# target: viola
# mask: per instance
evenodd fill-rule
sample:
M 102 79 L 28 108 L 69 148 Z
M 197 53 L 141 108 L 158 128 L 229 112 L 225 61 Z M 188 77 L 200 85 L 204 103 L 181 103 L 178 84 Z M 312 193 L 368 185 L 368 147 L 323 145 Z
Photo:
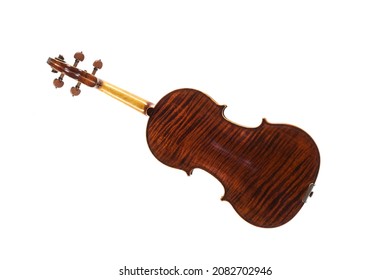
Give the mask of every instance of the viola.
M 307 133 L 298 127 L 286 124 L 271 124 L 264 118 L 260 126 L 251 128 L 241 126 L 231 122 L 224 117 L 225 105 L 218 105 L 212 98 L 198 90 L 185 88 L 172 91 L 155 104 L 96 77 L 96 73 L 103 65 L 100 60 L 95 61 L 92 73 L 77 68 L 78 63 L 84 60 L 84 54 L 80 51 L 74 55 L 75 61 L 73 65 L 66 64 L 62 55 L 55 58 L 49 58 L 47 62 L 51 67 L 53 72 L 59 72 L 60 76 L 53 81 L 55 88 L 63 87 L 64 74 L 76 80 L 78 84 L 70 89 L 73 96 L 80 95 L 80 84 L 96 88 L 126 104 L 149 117 L 146 130 L 146 139 L 151 152 L 159 161 L 171 167 L 183 170 L 190 176 L 195 168 L 203 169 L 219 180 L 223 186 L 225 191 L 222 200 L 229 202 L 238 214 L 246 221 L 256 226 L 270 228 L 281 226 L 291 220 L 300 210 L 310 196 L 318 174 L 320 165 L 320 154 L 315 142 Z

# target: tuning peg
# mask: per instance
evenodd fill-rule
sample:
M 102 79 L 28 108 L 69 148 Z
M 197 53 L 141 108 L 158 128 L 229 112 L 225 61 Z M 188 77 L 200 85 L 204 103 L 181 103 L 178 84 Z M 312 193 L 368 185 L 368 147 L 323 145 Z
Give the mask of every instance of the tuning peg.
M 101 60 L 99 59 L 100 60 L 96 60 L 93 64 L 94 68 L 92 74 L 95 75 L 97 71 L 103 67 L 103 64 Z
M 54 78 L 53 83 L 56 88 L 61 88 L 64 84 L 63 80 L 64 74 L 63 73 L 59 76 L 60 77 L 55 79 Z M 60 54 L 56 59 L 61 60 L 59 61 L 64 61 L 64 57 Z M 53 69 L 52 70 L 53 73 L 57 73 L 59 72 Z
M 81 52 L 76 52 L 74 56 L 75 60 L 74 64 L 72 65 L 75 67 L 77 66 L 79 62 L 84 60 L 85 57 L 83 53 Z
M 78 82 L 76 86 L 71 88 L 71 91 L 70 89 L 72 96 L 78 96 L 81 92 L 80 88 L 79 90 L 80 84 L 80 82 Z
M 61 74 L 59 78 L 54 79 L 53 83 L 56 88 L 61 88 L 64 84 L 63 79 L 62 81 L 64 74 Z
M 83 61 L 85 57 L 83 53 L 81 52 L 76 52 L 74 56 L 75 60 L 73 66 L 76 67 L 80 61 Z M 79 81 L 76 86 L 71 88 L 71 94 L 74 96 L 76 96 L 80 94 L 81 90 L 79 88 L 81 83 Z
M 81 92 L 80 87 L 81 83 L 79 81 L 75 86 L 70 89 L 71 94 L 74 96 L 78 96 Z M 96 60 L 93 64 L 94 68 L 92 72 L 92 75 L 95 75 L 98 70 L 102 68 L 103 64 L 101 60 Z M 75 55 L 76 60 L 77 60 L 76 56 L 77 52 Z M 82 61 L 82 59 L 80 59 L 78 60 Z
M 58 78 L 54 79 L 53 83 L 56 88 L 61 88 L 64 84 L 63 80 L 64 74 L 65 73 L 61 73 L 61 74 Z M 75 67 L 77 66 L 79 62 L 84 60 L 84 54 L 81 52 L 76 52 L 74 56 L 75 60 L 74 64 L 72 65 Z M 59 60 L 63 62 L 64 62 L 64 57 L 61 55 L 55 58 Z M 53 73 L 55 73 L 59 72 L 53 69 L 52 70 Z
M 59 76 L 60 77 L 55 79 L 54 78 L 53 83 L 56 88 L 61 88 L 64 84 L 63 80 L 64 74 L 63 73 Z

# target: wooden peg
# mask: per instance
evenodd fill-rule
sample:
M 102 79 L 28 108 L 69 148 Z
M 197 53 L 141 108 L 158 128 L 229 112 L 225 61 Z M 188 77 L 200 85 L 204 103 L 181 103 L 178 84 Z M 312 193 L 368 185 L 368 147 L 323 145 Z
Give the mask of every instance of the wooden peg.
M 92 75 L 95 75 L 98 70 L 102 68 L 103 64 L 101 60 L 96 60 L 93 64 L 94 68 L 92 72 Z M 70 91 L 73 96 L 78 96 L 81 92 L 80 88 L 81 82 L 79 82 L 75 85 L 77 86 L 72 87 Z M 80 61 L 82 61 L 84 59 L 84 55 L 82 60 L 81 58 Z M 76 56 L 77 52 L 75 55 L 76 60 L 77 60 Z
M 81 52 L 76 52 L 74 56 L 75 60 L 74 64 L 72 65 L 75 67 L 77 66 L 79 62 L 84 60 L 85 57 L 83 53 Z
M 92 75 L 95 75 L 98 70 L 102 68 L 103 64 L 101 60 L 99 59 L 100 60 L 96 60 L 93 64 L 94 68 L 92 72 Z
M 61 88 L 64 84 L 63 79 L 64 75 L 62 72 L 59 77 L 53 80 L 53 83 L 56 88 Z M 64 62 L 64 58 L 61 54 L 55 59 L 57 59 Z M 57 73 L 57 71 L 56 70 L 52 70 L 52 72 Z
M 76 68 L 79 62 L 84 60 L 85 57 L 83 53 L 81 52 L 76 52 L 74 56 L 75 60 L 74 64 L 72 65 Z M 81 90 L 79 88 L 81 84 L 79 81 L 76 86 L 71 88 L 71 92 L 72 96 L 78 96 L 80 94 Z

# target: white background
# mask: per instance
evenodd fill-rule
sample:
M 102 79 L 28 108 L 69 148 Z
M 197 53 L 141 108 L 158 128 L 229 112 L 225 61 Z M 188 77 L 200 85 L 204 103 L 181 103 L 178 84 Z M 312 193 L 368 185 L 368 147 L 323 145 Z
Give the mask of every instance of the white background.
M 274 274 L 262 279 L 389 279 L 389 157 L 390 23 L 390 8 L 387 1 L 111 1 L 3 1 L 0 5 L 1 46 L 0 59 L 0 279 L 163 279 L 159 277 L 119 276 L 119 269 L 125 266 L 198 268 L 209 269 L 208 276 L 198 277 L 177 276 L 176 279 L 211 279 L 212 266 L 271 266 Z M 80 97 L 72 98 L 68 89 L 76 83 L 67 77 L 64 88 L 55 90 L 51 82 L 55 78 L 46 62 L 47 58 L 61 53 L 72 64 L 74 52 L 82 50 L 87 55 L 80 68 L 90 70 L 95 59 L 102 58 L 104 66 L 97 76 L 155 102 L 171 90 L 183 87 L 196 88 L 210 95 L 220 104 L 227 104 L 226 117 L 245 126 L 257 126 L 265 116 L 272 123 L 291 123 L 304 129 L 316 140 L 321 153 L 321 166 L 314 195 L 290 223 L 275 229 L 257 228 L 240 219 L 228 203 L 219 201 L 224 191 L 218 181 L 204 171 L 196 170 L 190 178 L 182 171 L 166 167 L 155 159 L 148 149 L 145 137 L 147 117 L 93 89 L 83 86 Z M 257 279 L 263 276 L 232 276 L 231 279 Z

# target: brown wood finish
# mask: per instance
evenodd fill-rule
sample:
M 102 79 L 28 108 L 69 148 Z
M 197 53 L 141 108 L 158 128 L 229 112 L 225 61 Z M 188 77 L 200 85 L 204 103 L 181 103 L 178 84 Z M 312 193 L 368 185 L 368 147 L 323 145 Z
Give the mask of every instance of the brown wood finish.
M 214 176 L 221 182 L 225 189 L 225 193 L 222 199 L 228 201 L 242 218 L 254 225 L 268 228 L 280 226 L 292 219 L 300 210 L 309 194 L 318 174 L 320 162 L 320 156 L 316 144 L 306 132 L 294 126 L 282 124 L 270 124 L 264 118 L 261 126 L 254 128 L 244 128 L 229 121 L 224 117 L 223 112 L 226 106 L 217 105 L 211 98 L 199 91 L 191 89 L 180 89 L 170 93 L 161 99 L 154 108 L 147 125 L 147 139 L 150 149 L 156 158 L 166 165 L 184 170 L 189 176 L 194 168 L 201 168 Z
M 154 108 L 152 103 L 95 77 L 95 72 L 103 66 L 101 60 L 95 61 L 92 75 L 75 67 L 85 56 L 80 52 L 75 54 L 73 67 L 66 63 L 61 55 L 56 58 L 49 58 L 47 62 L 55 73 L 59 72 L 60 76 L 53 81 L 55 88 L 64 86 L 63 78 L 64 74 L 76 80 L 78 84 L 70 89 L 73 96 L 80 95 L 80 84 L 96 88 L 138 111 L 150 116 L 147 127 L 147 139 L 150 149 L 156 158 L 166 165 L 184 170 L 189 176 L 194 168 L 201 168 L 216 177 L 225 188 L 224 200 L 228 201 L 242 218 L 254 225 L 267 228 L 280 226 L 292 219 L 301 208 L 311 192 L 319 170 L 320 156 L 316 145 L 310 136 L 299 128 L 284 124 L 270 124 L 264 118 L 261 126 L 254 128 L 245 128 L 231 122 L 224 117 L 223 112 L 226 106 L 217 105 L 211 98 L 199 91 L 191 89 L 181 89 L 171 92 L 160 100 Z

